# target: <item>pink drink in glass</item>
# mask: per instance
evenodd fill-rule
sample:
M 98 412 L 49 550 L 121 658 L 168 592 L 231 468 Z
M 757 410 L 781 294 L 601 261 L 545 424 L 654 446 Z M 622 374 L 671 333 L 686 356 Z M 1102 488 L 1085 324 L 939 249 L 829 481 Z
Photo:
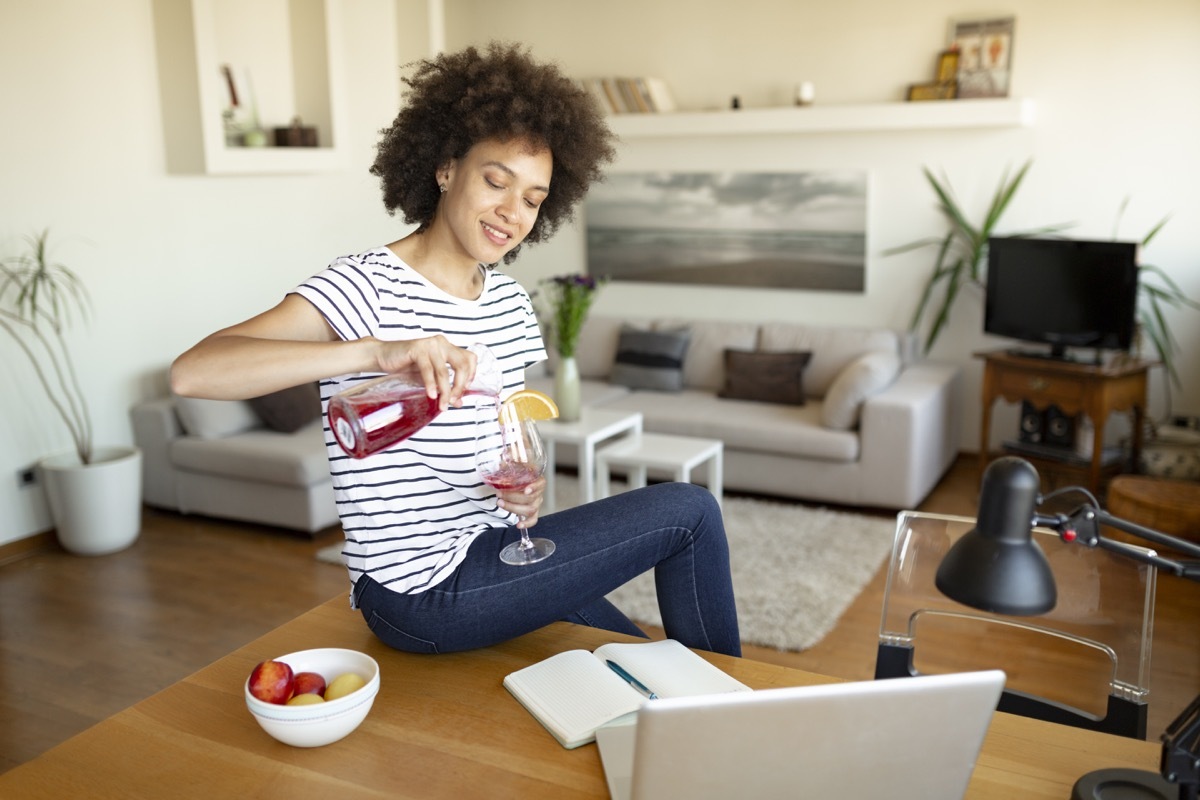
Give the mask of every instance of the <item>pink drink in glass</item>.
M 502 461 L 494 472 L 487 473 L 482 475 L 483 481 L 496 490 L 502 491 L 521 490 L 541 477 L 542 469 L 533 464 L 507 461 Z

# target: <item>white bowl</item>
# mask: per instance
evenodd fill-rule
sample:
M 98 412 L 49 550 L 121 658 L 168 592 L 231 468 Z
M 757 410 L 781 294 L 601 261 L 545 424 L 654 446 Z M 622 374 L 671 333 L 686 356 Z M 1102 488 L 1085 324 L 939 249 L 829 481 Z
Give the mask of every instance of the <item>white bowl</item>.
M 300 651 L 273 659 L 289 664 L 294 673 L 309 671 L 322 675 L 328 682 L 345 673 L 356 673 L 366 681 L 365 686 L 343 697 L 328 702 L 293 706 L 269 703 L 254 697 L 249 690 L 249 676 L 243 686 L 247 707 L 262 728 L 278 741 L 297 747 L 316 747 L 336 742 L 355 730 L 368 713 L 379 690 L 380 680 L 378 663 L 367 654 L 347 649 L 324 648 Z

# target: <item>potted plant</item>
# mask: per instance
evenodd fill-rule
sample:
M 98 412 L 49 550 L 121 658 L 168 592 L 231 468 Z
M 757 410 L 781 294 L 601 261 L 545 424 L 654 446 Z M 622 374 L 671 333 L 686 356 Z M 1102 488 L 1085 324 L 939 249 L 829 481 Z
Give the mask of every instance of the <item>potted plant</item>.
M 995 235 L 1000 220 L 1033 163 L 1028 161 L 1010 178 L 1007 169 L 991 200 L 985 218 L 977 226 L 970 222 L 956 198 L 948 179 L 939 180 L 927 167 L 922 171 L 938 198 L 938 207 L 949 223 L 949 229 L 943 237 L 928 237 L 885 251 L 886 256 L 937 245 L 938 250 L 932 271 L 924 286 L 910 323 L 910 330 L 918 333 L 925 323 L 928 327 L 922 347 L 925 353 L 931 349 L 946 325 L 952 308 L 963 286 L 972 286 L 982 293 L 986 289 L 985 278 L 988 239 Z M 1063 230 L 1063 224 L 1008 235 L 1033 236 Z M 925 320 L 927 312 L 932 314 L 932 320 Z
M 549 319 L 546 326 L 559 356 L 555 369 L 555 400 L 559 410 L 559 418 L 565 421 L 577 421 L 581 414 L 581 382 L 575 355 L 577 343 L 588 313 L 605 279 L 579 274 L 569 274 L 546 279 L 541 282 L 546 288 L 549 306 Z
M 1164 307 L 1200 309 L 1200 304 L 1188 297 L 1165 271 L 1155 265 L 1139 263 L 1139 289 L 1138 336 L 1148 339 L 1155 354 L 1164 367 L 1164 373 L 1170 380 L 1164 383 L 1169 415 L 1171 385 L 1181 386 L 1174 357 L 1179 348 L 1164 315 Z M 1145 248 L 1171 219 L 1169 214 L 1158 222 L 1140 241 L 1141 248 Z M 1119 209 L 1113 239 L 1117 239 L 1117 229 L 1130 199 L 1126 198 Z
M 28 239 L 29 251 L 0 261 L 0 329 L 8 335 L 30 363 L 58 420 L 66 427 L 75 446 L 72 451 L 43 458 L 38 464 L 59 541 L 70 552 L 83 555 L 98 555 L 123 549 L 134 542 L 140 530 L 141 454 L 135 447 L 96 448 L 93 443 L 93 428 L 86 394 L 80 385 L 65 335 L 74 315 L 85 321 L 91 304 L 86 288 L 77 275 L 64 265 L 49 261 L 47 230 Z
M 942 331 L 962 286 L 973 286 L 981 293 L 986 289 L 987 239 L 995 235 L 997 226 L 1032 164 L 1029 160 L 1010 178 L 1007 169 L 992 198 L 984 219 L 977 225 L 972 224 L 956 199 L 949 181 L 937 179 L 927 167 L 923 172 L 938 198 L 938 206 L 950 225 L 945 236 L 926 238 L 886 251 L 888 255 L 936 245 L 938 250 L 932 271 L 924 286 L 910 323 L 910 330 L 918 331 L 927 326 L 923 347 L 924 353 L 929 351 Z M 1160 267 L 1140 263 L 1138 324 L 1140 335 L 1147 339 L 1170 381 L 1180 386 L 1174 358 L 1178 348 L 1164 315 L 1164 307 L 1200 309 L 1200 304 L 1187 297 L 1178 286 Z M 1070 224 L 1057 224 L 1008 235 L 1029 237 L 1057 233 L 1068 228 Z M 1140 242 L 1144 248 L 1168 221 L 1169 217 L 1159 222 Z M 1126 198 L 1118 214 L 1118 223 L 1128 203 Z M 1167 385 L 1168 413 L 1170 406 L 1170 384 Z

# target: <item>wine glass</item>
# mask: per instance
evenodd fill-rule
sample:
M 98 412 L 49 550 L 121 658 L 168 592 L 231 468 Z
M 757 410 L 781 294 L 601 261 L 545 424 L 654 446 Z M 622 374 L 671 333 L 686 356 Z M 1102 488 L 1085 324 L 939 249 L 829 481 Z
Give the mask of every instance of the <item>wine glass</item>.
M 477 406 L 476 433 L 476 466 L 483 481 L 498 491 L 521 490 L 541 477 L 547 465 L 547 457 L 543 443 L 534 421 L 529 419 L 500 419 L 494 403 L 482 402 Z M 546 538 L 531 538 L 527 530 L 519 528 L 521 539 L 506 546 L 500 553 L 501 561 L 511 565 L 529 565 L 545 559 L 555 551 L 555 544 Z

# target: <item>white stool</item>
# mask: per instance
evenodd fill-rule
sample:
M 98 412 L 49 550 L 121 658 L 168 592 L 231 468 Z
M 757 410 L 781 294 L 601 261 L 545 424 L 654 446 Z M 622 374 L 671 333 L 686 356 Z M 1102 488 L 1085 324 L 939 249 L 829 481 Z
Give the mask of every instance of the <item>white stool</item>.
M 633 434 L 596 452 L 596 495 L 600 498 L 610 495 L 610 476 L 612 467 L 621 467 L 628 471 L 631 489 L 646 486 L 648 469 L 662 470 L 671 473 L 675 481 L 690 482 L 691 470 L 707 461 L 707 486 L 720 505 L 723 493 L 723 441 L 717 440 L 649 433 Z

